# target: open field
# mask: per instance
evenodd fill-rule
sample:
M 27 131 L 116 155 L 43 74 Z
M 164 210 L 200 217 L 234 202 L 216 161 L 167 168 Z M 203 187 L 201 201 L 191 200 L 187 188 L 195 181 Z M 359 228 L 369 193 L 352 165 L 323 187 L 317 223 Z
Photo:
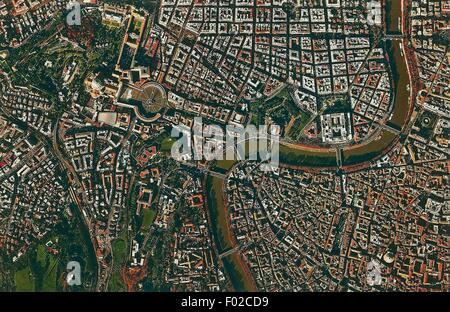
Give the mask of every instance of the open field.
M 25 263 L 21 264 L 15 274 L 15 280 L 16 290 L 28 292 L 34 291 L 43 292 L 55 292 L 61 289 L 61 286 L 58 279 L 59 265 L 59 260 L 58 256 L 48 252 L 46 246 L 43 244 L 39 244 L 36 249 L 35 253 L 31 253 L 25 256 Z
M 148 230 L 155 219 L 156 217 L 156 211 L 152 209 L 142 209 L 144 210 L 140 213 L 142 214 L 142 218 L 141 233 L 142 231 L 146 231 Z
M 46 260 L 45 272 L 44 272 L 43 276 L 42 287 L 42 291 L 45 292 L 56 292 L 58 289 L 58 259 L 56 256 L 48 254 L 48 260 Z
M 122 278 L 121 273 L 121 269 L 123 265 L 126 260 L 128 251 L 126 232 L 123 232 L 121 236 L 116 240 L 112 244 L 112 252 L 114 256 L 113 271 L 108 286 L 108 290 L 117 292 L 126 290 L 126 286 Z
M 29 267 L 25 267 L 24 269 L 20 270 L 15 273 L 15 277 L 16 291 L 21 292 L 31 292 L 35 290 L 35 285 L 33 277 L 31 275 L 31 271 Z

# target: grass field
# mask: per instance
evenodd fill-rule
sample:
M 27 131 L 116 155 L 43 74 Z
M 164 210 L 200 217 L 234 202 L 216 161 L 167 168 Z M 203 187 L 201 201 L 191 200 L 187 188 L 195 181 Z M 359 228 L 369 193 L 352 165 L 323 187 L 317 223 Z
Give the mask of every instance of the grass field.
M 108 285 L 108 290 L 116 292 L 122 291 L 126 291 L 126 287 L 121 276 L 120 271 L 127 258 L 128 250 L 126 232 L 123 232 L 120 238 L 114 241 L 112 245 L 112 250 L 114 258 L 113 271 L 111 278 Z
M 160 149 L 162 153 L 163 152 L 171 152 L 171 149 L 174 143 L 175 143 L 175 139 L 170 137 L 166 137 L 164 140 L 162 140 Z
M 48 261 L 49 261 L 44 274 L 43 278 L 42 291 L 45 292 L 53 292 L 57 291 L 58 275 L 58 260 L 56 256 L 48 254 Z
M 15 277 L 16 291 L 21 292 L 33 292 L 35 289 L 35 285 L 33 277 L 31 275 L 31 271 L 30 267 L 27 267 L 21 270 L 20 270 L 15 273 Z
M 300 111 L 300 113 L 297 117 L 293 118 L 285 130 L 286 134 L 286 136 L 292 138 L 293 140 L 297 140 L 298 138 L 302 133 L 302 131 L 305 127 L 306 126 L 308 121 L 311 117 L 311 115 L 306 113 L 302 111 Z
M 126 256 L 127 250 L 127 246 L 126 242 L 122 239 L 117 239 L 113 244 L 113 249 L 114 257 L 120 260 L 120 259 L 124 259 Z
M 44 245 L 40 244 L 37 249 L 37 259 L 36 259 L 38 263 L 41 267 L 44 267 L 46 262 L 47 253 L 46 249 Z
M 147 231 L 150 227 L 151 225 L 154 221 L 156 217 L 156 211 L 152 209 L 143 209 L 142 214 L 143 221 L 141 227 L 141 231 Z
M 16 290 L 30 292 L 30 291 L 45 292 L 55 292 L 60 288 L 58 282 L 58 275 L 59 263 L 58 256 L 48 253 L 45 245 L 41 244 L 36 247 L 36 257 L 29 255 L 28 256 L 27 266 L 16 271 L 15 276 Z

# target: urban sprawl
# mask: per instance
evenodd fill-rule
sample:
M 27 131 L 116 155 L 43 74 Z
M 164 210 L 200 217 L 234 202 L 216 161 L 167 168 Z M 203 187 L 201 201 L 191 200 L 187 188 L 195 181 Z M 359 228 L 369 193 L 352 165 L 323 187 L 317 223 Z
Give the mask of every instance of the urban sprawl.
M 450 278 L 450 178 L 450 0 L 160 0 L 136 1 L 0 0 L 0 291 L 262 291 L 266 292 L 339 291 L 449 291 Z M 279 139 L 279 165 L 267 167 L 267 160 L 252 158 L 229 160 L 193 159 L 190 152 L 173 157 L 173 146 L 179 138 L 171 135 L 173 128 L 200 134 L 192 136 L 192 148 L 226 153 L 226 135 L 246 141 L 244 133 L 225 131 L 229 127 L 267 126 Z M 81 266 L 81 283 L 71 284 L 66 265 L 73 260 Z M 214 135 L 218 126 L 224 137 Z

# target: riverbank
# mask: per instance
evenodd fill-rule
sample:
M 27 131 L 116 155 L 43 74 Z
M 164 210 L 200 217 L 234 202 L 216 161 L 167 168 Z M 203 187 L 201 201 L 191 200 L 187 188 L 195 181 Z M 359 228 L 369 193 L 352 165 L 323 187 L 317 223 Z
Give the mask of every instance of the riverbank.
M 392 116 L 389 121 L 395 128 L 401 130 L 406 123 L 406 119 L 409 112 L 410 95 L 409 88 L 410 84 L 408 71 L 404 53 L 402 49 L 400 40 L 386 41 L 386 47 L 389 58 L 390 65 L 392 73 L 392 78 L 394 82 L 394 90 L 395 90 L 393 111 Z
M 228 213 L 224 189 L 225 189 L 224 180 L 215 176 L 208 176 L 206 179 L 206 186 L 208 209 L 211 221 L 214 240 L 219 254 L 221 254 L 235 247 L 236 243 L 229 222 Z M 226 272 L 230 279 L 234 289 L 237 291 L 256 291 L 255 284 L 251 275 L 250 271 L 239 252 L 237 252 L 227 256 L 222 259 Z

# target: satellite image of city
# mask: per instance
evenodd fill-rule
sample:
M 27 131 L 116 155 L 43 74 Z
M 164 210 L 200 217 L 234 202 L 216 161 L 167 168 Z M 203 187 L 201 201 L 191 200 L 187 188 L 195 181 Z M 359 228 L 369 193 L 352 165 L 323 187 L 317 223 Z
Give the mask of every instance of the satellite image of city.
M 123 293 L 255 294 L 251 297 L 229 297 L 222 302 L 185 295 L 179 307 L 267 306 L 271 293 L 364 292 L 450 292 L 450 0 L 31 0 L 0 0 L 0 292 Z

